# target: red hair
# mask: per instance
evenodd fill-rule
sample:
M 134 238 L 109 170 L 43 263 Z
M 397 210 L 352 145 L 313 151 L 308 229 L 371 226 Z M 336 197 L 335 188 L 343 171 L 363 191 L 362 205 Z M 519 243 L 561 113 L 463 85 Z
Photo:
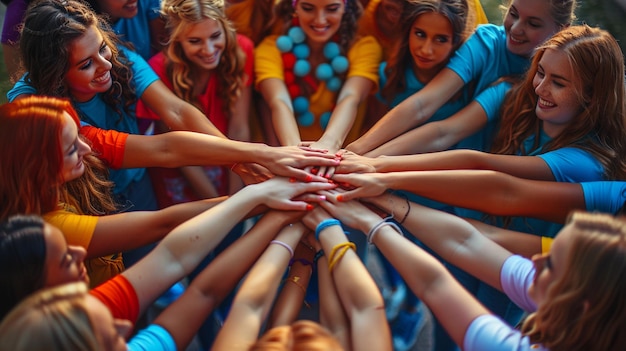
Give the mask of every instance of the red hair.
M 65 123 L 63 113 L 67 112 L 79 127 L 79 118 L 71 103 L 66 99 L 38 96 L 30 96 L 0 106 L 0 165 L 0 198 L 2 205 L 0 211 L 0 219 L 4 219 L 13 214 L 43 214 L 53 210 L 57 207 L 59 201 L 61 180 L 59 176 L 63 166 L 63 156 L 61 148 L 61 133 Z

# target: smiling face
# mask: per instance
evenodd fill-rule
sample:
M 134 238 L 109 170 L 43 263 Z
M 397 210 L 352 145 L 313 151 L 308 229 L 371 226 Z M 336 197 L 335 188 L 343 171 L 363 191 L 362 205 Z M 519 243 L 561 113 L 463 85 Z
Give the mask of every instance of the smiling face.
M 340 0 L 299 0 L 296 5 L 295 12 L 299 20 L 300 26 L 305 33 L 309 44 L 322 44 L 328 42 L 331 38 L 339 29 L 345 9 L 344 2 Z
M 580 112 L 582 108 L 577 94 L 579 81 L 574 74 L 571 64 L 567 56 L 563 51 L 554 49 L 546 49 L 539 62 L 537 71 L 534 76 L 533 81 L 533 86 L 538 97 L 536 108 L 536 114 L 543 122 L 544 131 L 551 137 L 555 137 L 565 129 Z
M 45 287 L 50 287 L 72 282 L 82 281 L 88 284 L 89 279 L 84 262 L 86 255 L 86 250 L 79 246 L 74 246 L 68 245 L 63 235 L 59 229 L 45 222 L 44 227 L 44 237 L 46 248 L 46 258 L 45 262 L 46 268 L 46 272 Z
M 538 254 L 533 256 L 532 260 L 536 270 L 534 280 L 528 290 L 529 297 L 539 306 L 544 303 L 548 303 L 547 297 L 547 293 L 551 286 L 562 279 L 566 270 L 566 265 L 568 261 L 568 257 L 571 247 L 571 240 L 573 228 L 572 224 L 564 227 L 559 233 L 555 239 L 551 248 L 549 254 Z
M 78 129 L 75 122 L 67 112 L 64 112 L 65 120 L 61 134 L 61 148 L 63 156 L 63 165 L 61 177 L 64 182 L 70 181 L 79 177 L 84 173 L 85 167 L 83 161 L 83 157 L 91 152 L 90 147 L 78 137 Z
M 422 14 L 417 17 L 412 26 L 409 36 L 409 47 L 414 63 L 414 70 L 418 78 L 422 83 L 426 83 L 432 79 L 439 71 L 445 63 L 453 51 L 453 31 L 452 26 L 449 20 L 441 14 L 432 12 Z
M 138 0 L 96 0 L 100 8 L 101 12 L 105 13 L 109 15 L 113 23 L 122 18 L 132 18 L 138 14 Z
M 560 29 L 550 14 L 550 1 L 542 0 L 513 0 L 505 16 L 503 23 L 507 36 L 507 49 L 511 52 L 517 55 L 528 57 L 532 55 L 535 48 L 542 44 Z
M 111 87 L 112 83 L 110 72 L 112 65 L 110 61 L 112 57 L 112 53 L 109 47 L 104 41 L 100 32 L 95 26 L 91 26 L 83 35 L 72 42 L 69 46 L 69 68 L 65 76 L 65 81 L 68 87 L 69 92 L 76 101 L 81 102 L 88 101 L 99 93 L 105 92 Z
M 185 57 L 192 63 L 197 70 L 213 70 L 218 66 L 226 44 L 226 37 L 224 28 L 220 22 L 216 20 L 208 18 L 199 23 L 189 25 L 187 29 L 178 39 Z

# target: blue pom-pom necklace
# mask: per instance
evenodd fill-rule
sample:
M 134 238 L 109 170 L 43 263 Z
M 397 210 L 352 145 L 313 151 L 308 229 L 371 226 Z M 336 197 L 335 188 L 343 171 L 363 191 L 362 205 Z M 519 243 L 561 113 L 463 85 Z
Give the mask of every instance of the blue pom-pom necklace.
M 310 103 L 308 98 L 302 95 L 301 89 L 296 82 L 297 77 L 302 79 L 316 91 L 318 87 L 317 81 L 311 75 L 311 66 L 308 60 L 310 49 L 305 42 L 306 36 L 303 30 L 298 26 L 292 26 L 286 35 L 279 36 L 276 41 L 276 45 L 282 56 L 285 73 L 285 81 L 291 98 L 294 111 L 298 124 L 305 127 L 311 126 L 316 118 L 310 110 Z M 319 64 L 315 70 L 315 76 L 318 81 L 326 82 L 326 88 L 334 92 L 339 90 L 343 83 L 337 75 L 347 71 L 349 64 L 348 59 L 340 53 L 340 46 L 334 42 L 328 42 L 323 49 L 324 57 L 330 61 Z M 325 129 L 332 113 L 328 111 L 321 114 L 319 124 Z

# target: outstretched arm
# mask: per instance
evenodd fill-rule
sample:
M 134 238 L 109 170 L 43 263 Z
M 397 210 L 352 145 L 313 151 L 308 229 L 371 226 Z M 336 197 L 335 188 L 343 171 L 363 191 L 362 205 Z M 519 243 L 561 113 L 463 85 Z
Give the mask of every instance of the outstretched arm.
M 377 157 L 383 155 L 408 155 L 447 150 L 465 138 L 480 130 L 487 122 L 487 116 L 481 105 L 477 101 L 473 101 L 460 111 L 449 117 L 442 120 L 426 123 L 391 140 L 371 151 L 365 154 L 365 156 L 372 157 Z
M 256 342 L 259 332 L 275 298 L 281 280 L 291 256 L 291 251 L 283 246 L 294 248 L 307 229 L 300 223 L 285 227 L 277 236 L 275 240 L 280 243 L 270 244 L 262 255 L 253 266 L 239 290 L 234 300 L 228 316 L 213 345 L 213 350 L 247 350 Z
M 403 190 L 452 205 L 481 211 L 492 215 L 533 217 L 563 224 L 570 210 L 585 209 L 585 201 L 581 184 L 573 183 L 529 180 L 515 177 L 501 172 L 477 170 L 448 170 L 446 171 L 417 171 L 336 175 L 332 179 L 355 188 L 340 195 L 346 201 L 353 199 L 380 195 L 387 189 Z
M 423 154 L 399 156 L 384 156 L 373 158 L 363 157 L 347 151 L 342 156 L 342 161 L 336 173 L 351 173 L 408 171 L 429 170 L 473 169 L 482 170 L 493 170 L 528 179 L 543 180 L 554 180 L 554 175 L 545 161 L 537 156 L 524 156 L 495 154 L 466 149 L 459 149 Z
M 392 109 L 375 124 L 371 129 L 358 139 L 345 148 L 358 154 L 364 154 L 387 142 L 411 129 L 425 122 L 459 90 L 463 87 L 464 83 L 460 77 L 450 69 L 444 68 L 421 90 L 408 98 Z
M 105 130 L 89 126 L 85 126 L 80 129 L 81 134 L 91 141 L 93 150 L 113 168 L 160 167 L 174 168 L 192 165 L 231 165 L 235 163 L 257 163 L 266 167 L 274 174 L 304 180 L 311 174 L 302 170 L 308 166 L 337 166 L 339 162 L 334 155 L 311 151 L 310 149 L 293 146 L 287 147 L 273 147 L 260 143 L 251 143 L 225 139 L 199 133 L 179 131 L 165 133 L 152 136 L 132 135 L 115 131 Z M 313 180 L 324 181 L 321 177 L 313 177 Z M 121 151 L 110 146 L 115 144 Z
M 305 192 L 315 192 L 332 186 L 326 183 L 291 183 L 284 179 L 275 178 L 265 182 L 246 187 L 219 205 L 191 219 L 177 227 L 159 243 L 153 251 L 139 262 L 123 273 L 131 281 L 137 292 L 141 308 L 145 308 L 149 304 L 163 291 L 197 266 L 202 258 L 222 241 L 225 235 L 251 210 L 260 204 L 265 204 L 273 208 L 285 210 L 305 210 L 309 205 L 301 201 L 292 201 L 291 199 Z
M 199 328 L 213 310 L 235 287 L 265 249 L 281 228 L 291 222 L 297 221 L 302 215 L 298 212 L 272 211 L 263 216 L 248 233 L 235 242 L 210 263 L 190 284 L 183 295 L 173 303 L 157 317 L 154 323 L 163 326 L 173 337 L 179 350 L 184 350 L 196 334 Z
M 389 224 L 372 231 L 381 220 L 379 216 L 357 202 L 339 203 L 332 200 L 322 205 L 347 224 L 369 234 L 368 240 L 372 241 L 398 271 L 411 289 L 432 311 L 458 345 L 462 345 L 465 334 L 472 321 L 479 316 L 490 312 L 462 287 L 439 261 L 404 237 Z M 500 289 L 500 267 L 511 254 L 481 235 L 468 223 L 457 217 L 446 213 L 415 205 L 405 223 L 406 228 L 420 235 L 416 236 L 445 259 L 454 264 L 466 268 L 471 273 Z
M 391 350 L 391 337 L 385 313 L 383 300 L 378 287 L 358 256 L 354 251 L 345 246 L 349 241 L 338 222 L 332 225 L 326 224 L 333 218 L 324 210 L 318 208 L 303 218 L 304 223 L 312 229 L 316 228 L 316 234 L 327 257 L 330 272 L 339 298 L 350 323 L 351 346 L 356 350 Z

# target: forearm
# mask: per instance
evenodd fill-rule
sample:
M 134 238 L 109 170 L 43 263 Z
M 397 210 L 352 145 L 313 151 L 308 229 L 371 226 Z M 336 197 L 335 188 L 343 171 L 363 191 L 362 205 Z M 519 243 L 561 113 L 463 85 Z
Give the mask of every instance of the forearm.
M 337 102 L 322 136 L 317 143 L 330 147 L 330 151 L 335 152 L 342 147 L 346 138 L 354 124 L 360 103 L 364 101 L 373 84 L 370 80 L 359 77 L 353 77 L 348 80 L 339 94 Z
M 377 157 L 383 155 L 393 156 L 396 155 L 410 155 L 447 150 L 458 141 L 445 135 L 436 122 L 428 123 L 405 133 L 395 138 L 367 153 L 365 156 L 372 157 Z
M 157 317 L 155 323 L 163 326 L 174 336 L 178 349 L 183 349 L 195 335 L 197 330 L 206 319 L 207 315 L 232 291 L 256 260 L 264 251 L 269 242 L 280 228 L 293 219 L 292 213 L 283 212 L 270 212 L 261 218 L 247 234 L 236 241 L 211 262 L 191 283 L 183 296 Z
M 339 341 L 346 350 L 351 350 L 350 329 L 350 323 L 338 295 L 333 279 L 328 270 L 328 265 L 327 258 L 324 256 L 317 260 L 318 283 L 319 295 L 324 297 L 319 300 L 320 318 L 320 323 L 330 331 Z
M 377 157 L 374 161 L 374 166 L 377 172 L 407 171 L 430 170 L 467 169 L 491 169 L 486 161 L 488 157 L 487 154 L 472 150 L 450 150 L 446 151 L 425 154 L 383 157 Z

